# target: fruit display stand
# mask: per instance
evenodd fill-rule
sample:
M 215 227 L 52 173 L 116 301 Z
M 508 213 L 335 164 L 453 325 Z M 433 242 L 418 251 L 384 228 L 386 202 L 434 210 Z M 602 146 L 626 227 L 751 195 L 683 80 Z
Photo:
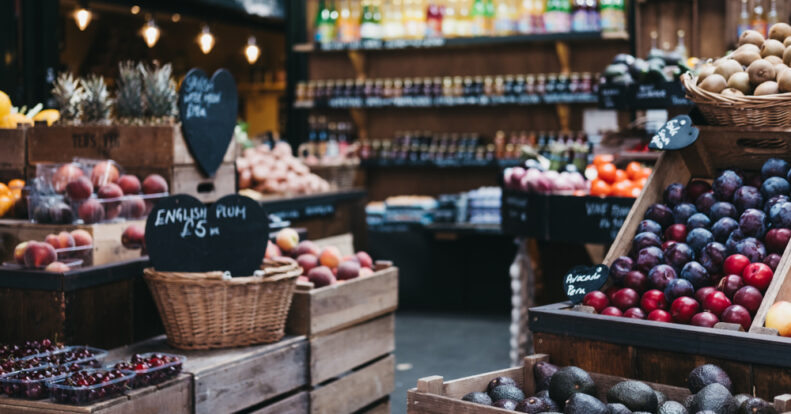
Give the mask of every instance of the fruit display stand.
M 550 361 L 550 354 L 536 354 L 524 358 L 522 366 L 481 374 L 445 382 L 442 376 L 434 376 L 418 379 L 417 387 L 408 390 L 408 413 L 413 414 L 490 413 L 504 413 L 513 411 L 472 403 L 461 399 L 466 394 L 485 390 L 490 381 L 498 377 L 508 377 L 514 380 L 519 388 L 524 390 L 526 395 L 536 394 L 536 381 L 534 375 L 534 367 L 539 361 Z M 633 377 L 626 375 L 611 375 L 599 373 L 593 369 L 587 369 L 596 386 L 596 396 L 602 401 L 607 401 L 607 392 L 613 385 Z M 687 388 L 669 385 L 659 382 L 648 382 L 649 387 L 666 395 L 668 399 L 682 403 L 691 394 Z M 791 395 L 785 394 L 774 397 L 774 408 L 779 412 L 789 412 L 791 408 Z M 743 383 L 726 368 L 734 382 L 734 392 L 752 392 L 752 388 L 742 388 Z M 562 351 L 552 352 L 551 362 L 562 365 L 565 361 L 558 361 L 558 357 L 563 358 Z M 620 356 L 617 360 L 629 359 L 627 353 Z M 687 370 L 680 377 L 687 379 Z
M 26 155 L 26 134 L 25 136 L 26 127 L 12 128 L 14 129 L 4 128 L 0 128 L 0 148 L 4 148 L 0 153 L 0 182 L 6 182 L 12 179 L 26 179 L 26 167 L 25 163 Z
M 398 268 L 376 262 L 375 274 L 316 289 L 311 283 L 298 283 L 286 327 L 286 333 L 307 336 L 309 341 L 309 355 L 308 372 L 310 388 L 310 412 L 315 414 L 322 413 L 351 413 L 373 404 L 372 410 L 379 405 L 389 405 L 387 397 L 394 388 L 395 317 L 394 313 L 398 303 Z M 351 234 L 339 236 L 315 241 L 319 247 L 333 245 L 338 247 L 343 255 L 354 252 Z
M 236 144 L 232 140 L 220 166 L 213 177 L 207 177 L 198 167 L 182 135 L 180 124 L 150 126 L 115 125 L 105 126 L 38 126 L 26 129 L 27 143 L 27 153 L 26 160 L 29 174 L 35 172 L 35 163 L 63 163 L 72 161 L 75 157 L 93 159 L 111 159 L 123 166 L 127 173 L 143 176 L 150 174 L 161 174 L 170 185 L 170 194 L 189 194 L 204 202 L 212 202 L 224 195 L 233 193 L 236 187 L 236 174 L 234 164 L 236 153 Z

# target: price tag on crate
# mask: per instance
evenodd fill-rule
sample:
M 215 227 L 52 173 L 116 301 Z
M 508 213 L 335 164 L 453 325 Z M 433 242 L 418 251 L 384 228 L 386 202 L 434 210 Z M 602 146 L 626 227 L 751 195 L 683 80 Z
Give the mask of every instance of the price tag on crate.
M 155 269 L 161 271 L 188 272 L 228 271 L 234 276 L 251 276 L 255 270 L 259 269 L 266 250 L 268 239 L 268 216 L 257 202 L 249 198 L 233 194 L 226 196 L 207 206 L 192 196 L 180 194 L 162 199 L 154 207 L 147 219 L 145 239 L 150 260 Z
M 656 133 L 651 139 L 648 148 L 662 150 L 675 150 L 687 147 L 694 143 L 697 139 L 699 134 L 699 130 L 693 126 L 691 118 L 687 115 L 679 115 L 665 123 Z
M 603 264 L 595 266 L 578 266 L 573 268 L 564 276 L 563 283 L 564 291 L 573 304 L 579 304 L 587 293 L 601 289 L 607 281 L 609 274 L 609 267 Z

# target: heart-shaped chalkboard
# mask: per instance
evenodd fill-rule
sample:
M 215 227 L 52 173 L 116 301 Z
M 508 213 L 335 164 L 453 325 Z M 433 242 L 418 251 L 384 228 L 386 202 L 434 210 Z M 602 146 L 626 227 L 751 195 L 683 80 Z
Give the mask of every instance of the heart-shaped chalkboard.
M 675 150 L 684 148 L 693 144 L 697 139 L 699 134 L 699 130 L 693 126 L 692 119 L 687 115 L 679 115 L 668 121 L 658 130 L 649 143 L 649 148 L 661 150 Z
M 268 216 L 257 202 L 249 198 L 233 194 L 221 198 L 210 206 L 205 205 L 193 197 L 186 195 L 176 195 L 162 199 L 154 207 L 147 219 L 145 237 L 149 257 L 154 268 L 161 271 L 188 272 L 230 271 L 233 276 L 251 276 L 255 270 L 259 269 L 266 250 L 268 239 Z
M 229 71 L 225 69 L 216 70 L 210 80 L 201 69 L 193 68 L 187 74 L 182 83 L 179 93 L 178 104 L 183 136 L 191 153 L 199 166 L 207 175 L 213 176 L 221 164 L 232 138 L 237 119 L 238 109 L 238 94 L 235 80 Z
M 603 264 L 595 266 L 578 266 L 571 269 L 564 277 L 563 283 L 564 291 L 572 303 L 576 304 L 581 302 L 586 294 L 592 291 L 598 290 L 604 286 L 609 275 L 609 267 Z

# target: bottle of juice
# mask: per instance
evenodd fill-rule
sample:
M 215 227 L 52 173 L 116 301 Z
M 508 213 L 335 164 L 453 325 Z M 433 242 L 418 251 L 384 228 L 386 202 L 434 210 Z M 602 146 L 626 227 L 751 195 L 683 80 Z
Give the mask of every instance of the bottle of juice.
M 360 36 L 362 40 L 376 39 L 376 26 L 373 15 L 373 6 L 370 0 L 362 0 L 362 10 L 360 24 Z
M 588 25 L 589 21 L 587 9 L 586 0 L 573 0 L 572 15 L 572 30 L 578 32 L 587 31 L 591 30 Z
M 472 6 L 470 12 L 470 20 L 471 36 L 482 36 L 486 35 L 486 9 L 484 0 L 473 0 Z
M 334 35 L 335 26 L 332 17 L 332 8 L 323 1 L 320 1 L 316 24 L 317 24 L 316 41 L 320 43 L 328 43 L 334 40 L 335 36 Z
M 355 34 L 357 30 L 356 27 L 357 23 L 352 20 L 351 11 L 351 0 L 341 0 L 340 5 L 339 16 L 338 21 L 337 40 L 341 42 L 347 43 L 355 41 L 356 36 Z
M 776 0 L 770 0 L 770 7 L 767 16 L 767 27 L 771 27 L 771 26 L 779 21 L 778 19 L 778 15 L 776 3 Z
M 544 23 L 547 32 L 552 32 L 557 33 L 570 31 L 571 27 L 571 11 L 570 0 L 548 0 L 544 17 Z
M 598 31 L 601 29 L 600 24 L 600 18 L 598 8 L 597 0 L 585 0 L 587 12 L 588 20 L 588 30 L 594 31 Z
M 456 21 L 456 35 L 460 37 L 468 37 L 472 35 L 472 20 L 471 16 L 472 6 L 471 0 L 458 0 L 457 16 Z
M 742 34 L 744 32 L 751 29 L 750 18 L 750 14 L 748 8 L 748 0 L 741 0 L 741 7 L 739 15 L 737 30 L 737 35 L 739 38 Z
M 762 0 L 755 0 L 755 1 L 752 13 L 751 23 L 752 29 L 760 33 L 765 37 L 767 36 L 767 23 L 766 12 Z
M 546 7 L 545 0 L 533 0 L 533 5 L 531 17 L 532 33 L 545 33 L 545 29 L 544 14 Z
M 516 29 L 519 34 L 527 34 L 532 33 L 532 23 L 531 25 L 532 14 L 533 0 L 521 0 L 519 7 L 519 12 L 517 24 Z
M 426 12 L 426 37 L 442 37 L 442 27 L 443 17 L 442 10 L 437 0 L 429 0 Z
M 457 24 L 458 0 L 447 0 L 443 8 L 442 31 L 442 36 L 448 38 L 457 36 Z
M 507 36 L 514 33 L 514 29 L 512 17 L 512 11 L 511 4 L 514 3 L 510 0 L 498 0 L 496 4 L 496 16 L 494 26 L 494 35 L 501 36 Z
M 486 35 L 490 36 L 494 34 L 495 21 L 497 17 L 497 9 L 494 3 L 494 0 L 485 0 L 484 14 L 485 18 L 485 31 Z

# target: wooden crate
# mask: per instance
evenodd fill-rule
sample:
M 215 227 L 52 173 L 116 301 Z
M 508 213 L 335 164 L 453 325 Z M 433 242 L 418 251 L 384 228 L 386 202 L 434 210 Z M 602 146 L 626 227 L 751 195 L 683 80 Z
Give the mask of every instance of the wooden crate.
M 391 414 L 390 398 L 386 397 L 380 401 L 378 401 L 371 405 L 363 409 L 358 412 L 360 414 Z
M 87 414 L 91 413 L 102 414 L 142 413 L 151 414 L 189 414 L 193 412 L 191 393 L 192 383 L 191 376 L 187 374 L 181 374 L 177 378 L 155 385 L 130 391 L 123 395 L 115 398 L 84 406 L 76 406 L 52 403 L 46 400 L 34 401 L 4 397 L 0 399 L 0 412 L 7 414 Z
M 43 241 L 48 234 L 56 234 L 62 231 L 71 231 L 77 229 L 84 229 L 93 236 L 93 265 L 101 265 L 139 258 L 140 254 L 140 249 L 128 249 L 122 246 L 121 237 L 124 230 L 129 226 L 135 224 L 145 227 L 145 220 L 133 220 L 122 222 L 102 223 L 87 225 L 59 225 L 34 223 L 24 220 L 0 219 L 0 260 L 13 260 L 13 249 L 20 242 L 31 240 Z
M 346 375 L 328 383 L 315 388 L 310 393 L 310 414 L 329 414 L 352 413 L 368 406 L 373 402 L 383 399 L 393 391 L 395 386 L 394 372 L 395 358 L 392 353 L 351 372 Z
M 512 378 L 527 395 L 535 395 L 535 381 L 533 373 L 535 364 L 541 361 L 549 361 L 551 357 L 547 354 L 536 354 L 524 358 L 523 366 L 495 371 L 445 382 L 442 376 L 426 377 L 418 380 L 417 387 L 409 390 L 407 395 L 408 403 L 407 412 L 411 414 L 464 414 L 507 413 L 511 411 L 493 407 L 484 406 L 461 400 L 466 393 L 484 391 L 488 383 L 494 378 L 503 376 Z M 610 387 L 629 378 L 625 377 L 589 372 L 596 385 L 597 398 L 606 402 L 606 394 Z M 652 388 L 665 394 L 671 400 L 682 402 L 690 393 L 688 389 L 659 383 L 647 382 Z M 775 398 L 774 403 L 778 411 L 785 412 L 791 410 L 791 406 L 788 402 L 791 396 L 785 395 Z M 628 354 L 619 356 L 619 359 L 628 359 Z M 556 364 L 562 363 L 553 359 Z
M 4 129 L 0 128 L 0 164 L 0 182 L 6 183 L 10 180 L 15 178 L 26 179 L 26 127 L 12 129 Z

